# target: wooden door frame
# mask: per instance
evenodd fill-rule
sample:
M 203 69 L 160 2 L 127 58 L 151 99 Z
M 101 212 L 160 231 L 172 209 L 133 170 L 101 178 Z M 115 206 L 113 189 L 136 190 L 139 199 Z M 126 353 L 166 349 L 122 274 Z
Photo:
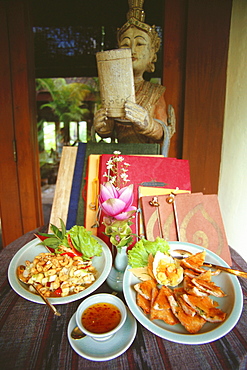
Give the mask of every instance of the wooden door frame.
M 0 47 L 3 52 L 0 61 L 0 99 L 1 103 L 0 118 L 0 146 L 1 150 L 0 161 L 0 199 L 2 234 L 3 247 L 23 234 L 42 225 L 43 221 L 38 150 L 35 89 L 34 58 L 31 25 L 28 0 L 8 0 L 0 3 Z

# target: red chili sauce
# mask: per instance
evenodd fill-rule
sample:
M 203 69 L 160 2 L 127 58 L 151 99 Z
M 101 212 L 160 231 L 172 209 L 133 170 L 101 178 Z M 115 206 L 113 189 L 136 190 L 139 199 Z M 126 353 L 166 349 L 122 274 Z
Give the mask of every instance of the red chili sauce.
M 115 305 L 108 303 L 97 303 L 90 306 L 83 312 L 82 317 L 82 325 L 90 332 L 99 334 L 108 332 L 114 329 L 119 323 L 121 319 L 121 313 L 119 309 Z

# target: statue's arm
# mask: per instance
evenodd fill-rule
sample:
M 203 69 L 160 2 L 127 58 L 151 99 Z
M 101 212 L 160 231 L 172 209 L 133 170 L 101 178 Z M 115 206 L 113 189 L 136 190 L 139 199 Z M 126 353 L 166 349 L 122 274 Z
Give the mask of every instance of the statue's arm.
M 157 142 L 162 141 L 164 137 L 164 132 L 163 125 L 159 121 L 166 125 L 167 125 L 166 103 L 163 94 L 153 108 L 150 113 L 144 108 L 141 106 L 131 102 L 126 102 L 125 107 L 126 118 L 133 123 L 133 127 L 135 131 L 139 134 L 146 136 Z
M 166 125 L 167 125 L 167 108 L 164 93 L 160 96 L 160 97 L 156 104 L 155 105 L 154 109 L 153 118 L 155 118 L 161 121 Z

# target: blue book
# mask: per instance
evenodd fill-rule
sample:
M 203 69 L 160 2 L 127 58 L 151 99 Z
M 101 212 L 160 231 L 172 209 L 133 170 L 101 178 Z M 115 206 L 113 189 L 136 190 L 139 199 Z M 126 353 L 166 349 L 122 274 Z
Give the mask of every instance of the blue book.
M 76 225 L 79 202 L 81 190 L 81 185 L 83 176 L 86 153 L 86 149 L 87 145 L 86 143 L 79 143 L 77 153 L 72 184 L 71 191 L 68 213 L 66 225 L 67 230 L 68 230 L 75 225 Z

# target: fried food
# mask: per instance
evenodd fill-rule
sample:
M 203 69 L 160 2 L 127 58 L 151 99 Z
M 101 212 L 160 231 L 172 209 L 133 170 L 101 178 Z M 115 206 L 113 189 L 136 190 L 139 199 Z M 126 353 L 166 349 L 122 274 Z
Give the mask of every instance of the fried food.
M 168 288 L 164 286 L 162 286 L 159 290 L 157 289 L 158 293 L 156 295 L 155 299 L 152 300 L 152 303 L 150 311 L 150 318 L 151 320 L 160 319 L 164 321 L 166 323 L 170 325 L 174 325 L 178 323 L 178 321 L 174 315 L 171 309 L 171 307 L 168 300 L 168 295 L 172 294 L 172 291 Z
M 185 290 L 182 288 L 175 288 L 174 291 L 174 295 L 176 300 L 186 314 L 193 317 L 194 315 L 195 317 L 196 312 L 192 307 L 185 302 L 182 296 L 184 293 L 185 295 Z
M 206 320 L 197 314 L 193 317 L 186 314 L 182 308 L 179 304 L 175 299 L 173 295 L 170 295 L 168 298 L 172 311 L 176 317 L 177 317 L 180 322 L 186 329 L 189 333 L 193 334 L 198 332 L 203 326 L 206 322 Z
M 154 265 L 155 257 L 150 255 L 147 268 L 147 272 L 151 279 L 134 285 L 134 288 L 137 292 L 137 305 L 143 309 L 144 313 L 148 314 L 151 320 L 162 320 L 169 325 L 173 325 L 180 323 L 184 326 L 189 333 L 194 334 L 198 332 L 207 321 L 215 323 L 224 321 L 227 314 L 218 308 L 218 303 L 209 297 L 210 295 L 218 297 L 222 297 L 226 296 L 225 292 L 211 280 L 214 273 L 210 270 L 202 268 L 205 258 L 206 251 L 202 251 L 180 262 L 184 269 L 182 286 L 178 287 L 169 288 L 165 285 L 157 285 L 161 283 L 154 272 Z M 156 271 L 158 265 L 156 264 Z
M 203 252 L 196 253 L 196 254 L 186 258 L 182 260 L 181 261 L 180 263 L 182 267 L 190 269 L 197 272 L 203 272 L 205 271 L 202 267 L 205 260 L 206 253 L 205 249 Z
M 144 313 L 148 314 L 150 313 L 151 305 L 151 301 L 147 299 L 142 295 L 139 293 L 137 293 L 137 305 L 143 309 Z
M 185 294 L 184 293 L 183 297 L 186 302 L 193 308 L 194 308 L 199 315 L 207 321 L 215 323 L 216 322 L 220 322 L 224 321 L 226 317 L 226 313 L 221 310 L 220 309 L 215 307 L 215 305 L 214 301 L 207 296 L 208 297 L 198 297 Z
M 206 296 L 209 294 L 206 292 L 201 291 L 198 287 L 193 284 L 191 279 L 187 276 L 185 276 L 183 282 L 183 286 L 185 291 L 189 294 L 197 296 Z
M 193 284 L 197 286 L 200 290 L 205 292 L 209 294 L 217 297 L 223 297 L 227 295 L 222 291 L 220 287 L 216 286 L 213 282 L 209 282 L 199 278 L 194 278 L 191 280 Z
M 203 252 L 199 252 L 190 256 L 186 258 L 186 261 L 192 265 L 201 266 L 203 266 L 203 264 L 205 261 L 206 254 L 206 250 L 201 251 Z
M 134 289 L 141 295 L 148 300 L 151 301 L 152 293 L 152 289 L 157 286 L 155 281 L 151 279 L 152 280 L 143 281 L 145 282 L 139 283 L 134 285 Z

